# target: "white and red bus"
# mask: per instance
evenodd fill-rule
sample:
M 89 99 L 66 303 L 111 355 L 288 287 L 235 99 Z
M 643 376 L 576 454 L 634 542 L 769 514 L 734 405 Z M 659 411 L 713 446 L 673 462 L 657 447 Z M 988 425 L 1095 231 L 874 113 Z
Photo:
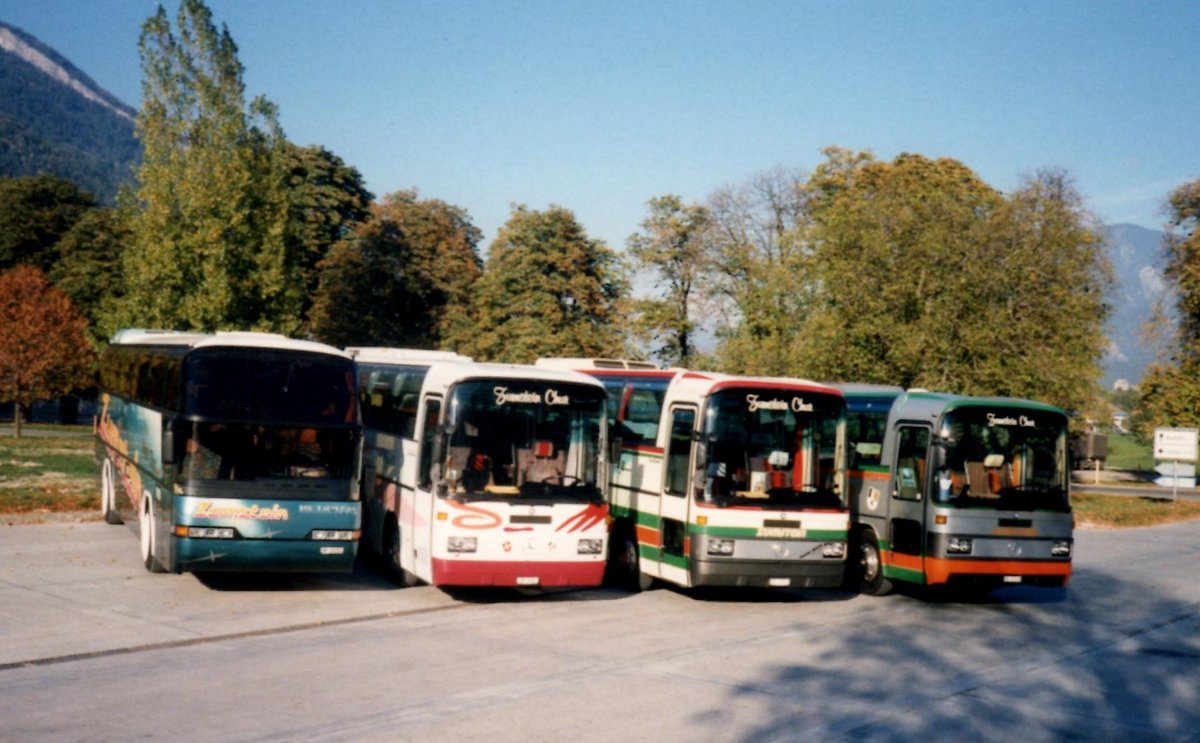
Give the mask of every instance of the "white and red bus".
M 586 375 L 514 365 L 482 364 L 456 354 L 388 348 L 350 348 L 358 369 L 360 404 L 366 437 L 363 474 L 364 547 L 384 555 L 395 575 L 409 585 L 420 581 L 439 586 L 579 587 L 600 585 L 604 576 L 609 510 L 603 498 L 606 441 L 605 392 L 603 386 Z
M 683 586 L 835 587 L 843 582 L 849 521 L 846 500 L 844 399 L 837 389 L 805 380 L 743 377 L 681 370 L 663 370 L 644 362 L 583 359 L 541 359 L 539 367 L 578 369 L 602 381 L 609 393 L 610 435 L 619 440 L 619 462 L 614 452 L 608 495 L 614 519 L 610 562 L 616 579 L 632 590 L 648 588 L 656 578 Z

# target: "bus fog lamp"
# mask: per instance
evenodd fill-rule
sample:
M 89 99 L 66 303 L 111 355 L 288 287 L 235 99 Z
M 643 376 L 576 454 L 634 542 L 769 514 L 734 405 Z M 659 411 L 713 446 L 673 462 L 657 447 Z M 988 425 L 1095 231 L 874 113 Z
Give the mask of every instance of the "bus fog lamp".
M 603 545 L 603 539 L 588 538 L 579 540 L 577 550 L 578 554 L 585 555 L 598 555 L 602 553 Z
M 234 528 L 224 527 L 206 527 L 190 526 L 186 528 L 186 535 L 188 538 L 209 539 L 234 539 L 236 535 Z
M 447 542 L 447 548 L 450 553 L 474 553 L 477 549 L 477 537 L 449 536 Z
M 845 558 L 845 543 L 839 542 L 834 543 L 825 543 L 822 547 L 822 556 L 825 558 Z
M 1071 541 L 1061 540 L 1052 543 L 1051 551 L 1051 555 L 1055 557 L 1071 557 L 1072 547 Z
M 949 554 L 971 554 L 973 545 L 971 538 L 950 537 L 947 542 L 946 551 Z
M 311 533 L 311 539 L 318 541 L 352 541 L 358 538 L 359 533 L 352 530 L 341 530 L 317 529 Z
M 731 556 L 734 552 L 735 539 L 709 539 L 707 546 L 707 554 L 712 555 Z

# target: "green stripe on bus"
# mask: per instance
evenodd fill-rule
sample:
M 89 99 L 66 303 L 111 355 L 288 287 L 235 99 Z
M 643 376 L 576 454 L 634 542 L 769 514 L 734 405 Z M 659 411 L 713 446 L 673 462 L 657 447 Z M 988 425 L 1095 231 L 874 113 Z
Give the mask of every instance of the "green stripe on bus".
M 883 565 L 882 570 L 883 576 L 890 579 L 896 579 L 921 584 L 925 584 L 925 574 L 921 571 L 902 568 L 891 565 Z
M 759 535 L 759 527 L 729 527 L 708 525 L 702 526 L 689 524 L 691 534 L 699 536 L 708 536 L 726 538 L 791 540 L 791 539 L 824 541 L 829 540 L 846 540 L 849 532 L 845 529 L 812 529 L 804 530 L 802 535 L 783 537 L 763 537 Z

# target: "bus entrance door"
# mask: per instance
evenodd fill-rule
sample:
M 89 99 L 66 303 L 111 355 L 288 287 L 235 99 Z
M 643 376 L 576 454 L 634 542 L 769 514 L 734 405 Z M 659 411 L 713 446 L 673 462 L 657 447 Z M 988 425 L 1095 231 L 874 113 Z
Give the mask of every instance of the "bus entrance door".
M 897 429 L 895 457 L 892 468 L 892 500 L 889 510 L 889 544 L 883 558 L 885 576 L 924 583 L 925 523 L 925 498 L 930 431 L 929 426 L 902 424 Z

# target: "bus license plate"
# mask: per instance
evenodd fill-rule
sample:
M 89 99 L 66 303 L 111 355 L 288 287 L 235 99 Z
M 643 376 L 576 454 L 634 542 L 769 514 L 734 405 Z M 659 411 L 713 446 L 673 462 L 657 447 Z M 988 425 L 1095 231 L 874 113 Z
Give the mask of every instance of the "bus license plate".
M 1020 576 L 1005 575 L 1002 580 L 1006 583 L 1022 583 L 1022 577 Z
M 769 586 L 774 587 L 785 587 L 790 586 L 791 582 L 789 578 L 770 578 L 768 582 Z
M 519 576 L 516 580 L 516 585 L 529 586 L 535 586 L 539 584 L 539 578 L 535 576 L 529 577 Z

